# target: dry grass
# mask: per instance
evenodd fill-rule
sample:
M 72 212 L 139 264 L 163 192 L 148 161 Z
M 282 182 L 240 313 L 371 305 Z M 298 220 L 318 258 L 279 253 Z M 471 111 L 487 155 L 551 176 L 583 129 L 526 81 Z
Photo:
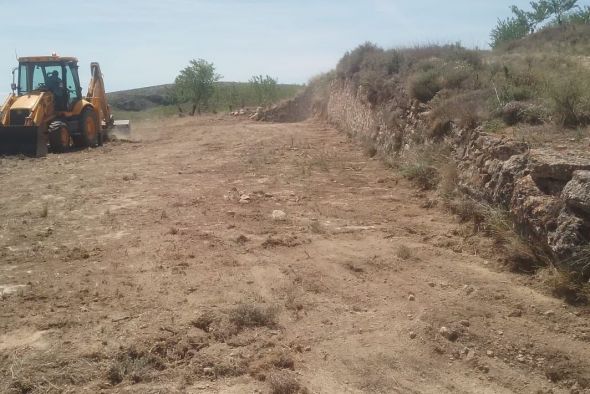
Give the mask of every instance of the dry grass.
M 438 191 L 440 195 L 444 198 L 448 198 L 456 194 L 458 183 L 458 175 L 459 177 L 457 166 L 454 161 L 450 161 L 442 166 L 439 171 L 440 180 L 438 186 Z
M 310 231 L 314 234 L 324 234 L 327 232 L 325 226 L 318 220 L 311 220 L 309 224 Z
M 372 393 L 383 393 L 398 392 L 395 388 L 399 388 L 398 383 L 392 374 L 399 366 L 399 361 L 394 357 L 383 353 L 379 353 L 368 357 L 345 361 L 345 363 L 354 373 L 359 379 L 357 385 L 363 392 Z
M 427 161 L 418 160 L 403 165 L 401 171 L 402 175 L 409 180 L 413 182 L 416 186 L 422 190 L 432 190 L 439 184 L 439 174 L 435 166 Z
M 282 293 L 284 294 L 285 306 L 288 310 L 295 312 L 300 311 L 304 309 L 304 304 L 302 300 L 301 300 L 303 296 L 302 291 L 299 286 L 291 284 L 282 289 Z
M 112 363 L 107 372 L 107 379 L 112 385 L 116 385 L 122 382 L 125 378 L 129 378 L 134 383 L 136 383 L 153 380 L 155 371 L 160 371 L 165 368 L 164 361 L 157 356 L 146 351 L 139 351 L 133 347 L 120 353 Z
M 404 245 L 400 245 L 397 250 L 396 252 L 396 256 L 401 259 L 404 260 L 408 260 L 413 257 L 413 251 L 408 246 Z
M 277 317 L 279 310 L 276 306 L 270 306 L 248 303 L 243 303 L 233 308 L 229 312 L 229 320 L 238 328 L 266 327 L 273 328 L 277 326 Z
M 539 268 L 546 265 L 548 260 L 542 251 L 537 248 L 517 231 L 510 216 L 505 210 L 491 206 L 487 204 L 476 201 L 468 197 L 460 197 L 446 202 L 446 205 L 450 211 L 458 216 L 462 222 L 473 222 L 473 233 L 480 232 L 493 239 L 498 249 L 503 255 L 506 262 L 513 271 L 527 273 L 533 273 Z
M 282 371 L 276 371 L 269 374 L 268 381 L 270 388 L 272 394 L 295 394 L 301 392 L 306 392 L 306 390 L 302 390 L 302 387 L 293 374 L 288 372 Z
M 554 296 L 564 299 L 568 303 L 572 305 L 587 305 L 590 299 L 590 284 L 582 282 L 581 283 L 579 275 L 553 266 L 549 266 L 539 271 L 537 275 L 541 281 L 549 290 Z
M 190 322 L 193 326 L 198 328 L 206 332 L 209 332 L 212 325 L 217 319 L 217 318 L 214 313 L 210 312 L 211 311 L 206 311 Z
M 28 349 L 15 351 L 10 353 L 5 352 L 0 355 L 0 377 L 0 392 L 7 393 L 52 393 L 73 392 L 71 387 L 79 387 L 94 379 L 98 379 L 104 365 L 102 355 L 98 354 L 91 357 L 66 357 L 63 349 L 58 347 L 39 352 L 32 352 Z
M 47 201 L 43 206 L 41 211 L 40 216 L 42 218 L 47 218 L 49 213 L 49 209 Z

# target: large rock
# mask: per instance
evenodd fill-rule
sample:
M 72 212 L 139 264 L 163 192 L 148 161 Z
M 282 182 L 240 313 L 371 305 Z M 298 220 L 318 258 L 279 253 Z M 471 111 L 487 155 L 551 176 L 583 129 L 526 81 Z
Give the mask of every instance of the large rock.
M 554 230 L 559 226 L 558 221 L 558 217 L 564 206 L 560 200 L 544 193 L 540 190 L 530 175 L 527 175 L 516 181 L 510 205 L 510 211 L 518 224 L 537 239 L 542 240 L 547 233 Z
M 590 170 L 590 158 L 580 155 L 576 152 L 559 152 L 552 150 L 544 149 L 542 150 L 531 150 L 531 154 L 529 160 L 528 171 L 541 190 L 548 194 L 558 195 L 562 192 L 563 188 L 572 178 L 575 171 L 582 170 Z
M 583 220 L 566 209 L 563 209 L 556 220 L 557 226 L 554 231 L 549 231 L 547 235 L 547 243 L 554 255 L 562 259 L 565 259 L 572 256 L 581 245 L 587 244 L 588 240 L 587 228 Z
M 571 181 L 567 183 L 562 193 L 562 197 L 570 208 L 582 211 L 590 215 L 590 171 L 581 170 L 583 171 L 575 171 Z

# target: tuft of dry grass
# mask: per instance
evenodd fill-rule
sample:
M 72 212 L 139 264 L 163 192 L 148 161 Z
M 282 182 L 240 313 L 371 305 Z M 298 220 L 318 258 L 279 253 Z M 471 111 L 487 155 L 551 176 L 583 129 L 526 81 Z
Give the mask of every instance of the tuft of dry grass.
M 474 200 L 468 197 L 463 197 L 447 201 L 446 204 L 450 211 L 458 216 L 462 222 L 473 222 L 473 233 L 480 232 L 493 239 L 494 242 L 511 269 L 516 272 L 532 273 L 546 264 L 548 260 L 542 251 L 537 248 L 522 235 L 517 231 L 509 214 L 505 210 L 488 205 Z
M 564 299 L 568 304 L 575 305 L 587 305 L 590 299 L 590 284 L 581 282 L 578 275 L 563 269 L 559 269 L 554 266 L 550 266 L 538 271 L 538 276 L 541 281 L 555 297 Z
M 191 322 L 192 325 L 206 332 L 209 332 L 212 325 L 216 320 L 216 318 L 215 314 L 209 311 L 206 311 L 193 320 Z
M 439 194 L 445 198 L 449 198 L 455 194 L 457 188 L 459 177 L 457 166 L 454 161 L 450 161 L 442 166 L 439 171 L 440 180 L 438 186 Z
M 357 385 L 363 392 L 376 393 L 385 393 L 396 392 L 399 387 L 398 383 L 392 373 L 399 368 L 399 361 L 394 357 L 390 355 L 382 353 L 378 353 L 368 357 L 360 358 L 353 360 L 345 360 L 345 364 L 350 368 L 359 379 Z
M 40 213 L 40 217 L 43 218 L 47 218 L 49 213 L 49 209 L 47 201 L 46 203 L 45 202 Z
M 301 391 L 302 387 L 295 377 L 290 373 L 283 371 L 277 371 L 271 373 L 268 378 L 268 381 L 272 394 L 295 394 Z
M 396 252 L 396 256 L 401 259 L 404 260 L 408 260 L 413 257 L 413 251 L 408 246 L 404 245 L 400 245 L 397 250 Z
M 242 303 L 235 307 L 229 311 L 229 320 L 239 329 L 257 327 L 266 327 L 273 328 L 278 324 L 277 317 L 279 310 L 276 306 L 267 306 L 258 304 L 246 303 Z
M 112 363 L 107 372 L 107 379 L 113 386 L 121 383 L 127 376 L 133 383 L 137 383 L 153 379 L 154 371 L 162 371 L 165 367 L 164 362 L 157 356 L 145 351 L 139 351 L 133 347 L 120 353 Z
M 315 234 L 325 234 L 326 232 L 326 230 L 323 224 L 318 220 L 311 220 L 309 226 L 311 232 Z

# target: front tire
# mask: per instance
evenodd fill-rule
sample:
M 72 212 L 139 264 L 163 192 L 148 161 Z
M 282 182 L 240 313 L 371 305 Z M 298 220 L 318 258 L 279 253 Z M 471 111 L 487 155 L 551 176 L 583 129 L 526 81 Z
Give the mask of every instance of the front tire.
M 100 131 L 99 128 L 98 118 L 95 111 L 91 108 L 87 108 L 83 110 L 80 120 L 80 127 L 81 135 L 77 137 L 75 142 L 77 146 L 82 148 L 91 147 L 95 147 L 99 145 L 100 136 L 99 138 Z
M 55 121 L 50 124 L 48 128 L 49 136 L 49 144 L 52 151 L 56 153 L 62 153 L 67 151 L 71 147 L 72 143 L 71 136 L 69 131 L 68 126 L 65 122 L 59 121 Z

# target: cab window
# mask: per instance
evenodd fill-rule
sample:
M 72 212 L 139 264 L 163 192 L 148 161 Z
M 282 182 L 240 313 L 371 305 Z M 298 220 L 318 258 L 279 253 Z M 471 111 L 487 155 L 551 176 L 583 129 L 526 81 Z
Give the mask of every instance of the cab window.
M 27 92 L 28 92 L 28 68 L 26 64 L 21 64 L 19 68 L 19 73 L 18 94 L 20 95 Z
M 50 66 L 35 66 L 35 70 L 33 74 L 33 90 L 37 90 L 45 88 L 49 88 L 52 90 L 56 89 L 59 85 L 59 81 L 63 81 L 62 69 L 61 65 L 52 65 Z
M 80 92 L 78 88 L 78 84 L 77 67 L 70 64 L 67 66 L 66 81 L 66 85 L 68 92 L 68 106 L 70 107 L 81 98 L 80 96 Z

